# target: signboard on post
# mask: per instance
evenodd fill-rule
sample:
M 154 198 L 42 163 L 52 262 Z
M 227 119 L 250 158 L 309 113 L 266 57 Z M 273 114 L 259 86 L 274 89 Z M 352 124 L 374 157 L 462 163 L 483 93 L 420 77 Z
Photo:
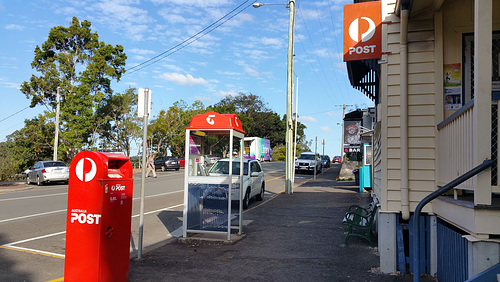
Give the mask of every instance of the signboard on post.
M 376 59 L 381 57 L 381 5 L 380 1 L 371 1 L 367 2 L 345 5 L 344 6 L 344 61 L 350 61 L 370 59 Z
M 145 106 L 145 93 L 147 96 L 147 113 L 148 117 L 151 111 L 151 90 L 147 88 L 139 88 L 138 95 L 138 115 L 139 117 L 143 117 L 144 116 Z

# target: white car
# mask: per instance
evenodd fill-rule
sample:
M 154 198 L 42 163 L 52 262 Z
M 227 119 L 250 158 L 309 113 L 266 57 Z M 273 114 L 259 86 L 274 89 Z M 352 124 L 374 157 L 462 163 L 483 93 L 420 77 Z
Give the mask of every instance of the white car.
M 264 173 L 258 160 L 246 159 L 242 162 L 244 163 L 243 176 L 243 186 L 245 189 L 243 192 L 244 196 L 243 201 L 243 208 L 247 209 L 251 198 L 255 197 L 259 201 L 263 200 L 265 189 Z M 229 159 L 220 159 L 211 167 L 208 173 L 211 176 L 223 176 L 229 174 Z M 233 159 L 233 169 L 232 174 L 234 178 L 240 175 L 240 159 Z M 231 199 L 235 201 L 239 201 L 239 189 L 232 189 Z
M 68 183 L 69 179 L 69 167 L 61 161 L 39 161 L 34 165 L 32 169 L 28 171 L 26 179 L 27 184 L 34 182 L 39 186 L 45 183 L 54 182 L 61 182 Z
M 303 171 L 308 172 L 312 172 L 313 174 L 315 169 L 317 173 L 321 172 L 322 168 L 322 163 L 319 154 L 315 154 L 314 152 L 302 152 L 299 156 L 295 162 L 295 172 L 298 173 Z

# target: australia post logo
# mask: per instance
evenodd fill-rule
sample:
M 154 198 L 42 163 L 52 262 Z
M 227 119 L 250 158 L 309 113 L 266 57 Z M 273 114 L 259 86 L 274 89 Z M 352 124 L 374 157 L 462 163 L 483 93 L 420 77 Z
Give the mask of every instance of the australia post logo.
M 344 5 L 344 61 L 360 60 L 369 59 L 380 58 L 381 54 L 381 6 L 380 1 L 370 1 L 361 3 Z
M 92 180 L 93 180 L 96 175 L 97 171 L 97 167 L 95 161 L 91 158 L 86 157 L 79 160 L 76 165 L 75 170 L 76 175 L 79 180 L 84 182 L 88 182 Z

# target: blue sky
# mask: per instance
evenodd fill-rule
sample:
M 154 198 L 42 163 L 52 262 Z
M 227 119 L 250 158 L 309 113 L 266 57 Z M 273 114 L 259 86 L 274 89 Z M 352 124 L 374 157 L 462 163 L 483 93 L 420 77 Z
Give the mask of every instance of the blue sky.
M 206 106 L 214 104 L 227 95 L 235 95 L 241 92 L 260 96 L 272 110 L 283 116 L 286 111 L 286 94 L 288 30 L 289 10 L 283 5 L 266 5 L 256 9 L 251 6 L 254 1 L 236 0 L 102 0 L 0 0 L 0 94 L 3 101 L 0 106 L 0 142 L 5 141 L 6 136 L 23 127 L 25 119 L 30 119 L 47 109 L 42 106 L 28 109 L 29 101 L 19 90 L 21 83 L 29 80 L 33 71 L 31 67 L 36 45 L 41 46 L 47 38 L 49 30 L 55 26 L 69 26 L 73 15 L 81 21 L 89 20 L 102 41 L 108 44 L 122 44 L 128 57 L 126 70 L 170 49 L 216 22 L 223 24 L 187 46 L 140 70 L 128 73 L 118 82 L 113 82 L 112 86 L 115 92 L 122 92 L 129 87 L 150 88 L 152 92 L 153 118 L 160 109 L 166 109 L 181 98 L 189 104 L 200 99 Z M 294 84 L 298 80 L 298 106 L 299 120 L 307 126 L 306 134 L 308 141 L 318 137 L 318 152 L 322 153 L 321 139 L 327 140 L 323 151 L 331 156 L 340 154 L 341 126 L 342 104 L 353 105 L 347 111 L 374 106 L 372 101 L 350 86 L 345 65 L 342 61 L 343 5 L 352 4 L 352 0 L 296 0 L 294 76 Z M 229 20 L 219 20 L 240 5 Z

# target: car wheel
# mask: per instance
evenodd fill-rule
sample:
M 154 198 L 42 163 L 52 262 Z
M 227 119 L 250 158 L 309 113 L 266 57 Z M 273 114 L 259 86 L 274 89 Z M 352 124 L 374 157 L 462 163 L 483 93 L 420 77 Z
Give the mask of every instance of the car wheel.
M 37 176 L 37 185 L 40 186 L 43 184 L 40 180 L 40 178 L 41 177 Z
M 247 209 L 249 205 L 250 199 L 250 191 L 248 188 L 245 194 L 245 196 L 243 200 L 243 209 Z
M 179 168 L 174 169 L 177 171 L 179 171 Z
M 26 184 L 28 184 L 29 186 L 30 182 L 29 177 L 28 175 L 26 178 Z
M 264 184 L 262 184 L 260 193 L 257 195 L 256 196 L 256 200 L 261 201 L 263 200 L 264 195 L 265 191 L 265 187 Z

